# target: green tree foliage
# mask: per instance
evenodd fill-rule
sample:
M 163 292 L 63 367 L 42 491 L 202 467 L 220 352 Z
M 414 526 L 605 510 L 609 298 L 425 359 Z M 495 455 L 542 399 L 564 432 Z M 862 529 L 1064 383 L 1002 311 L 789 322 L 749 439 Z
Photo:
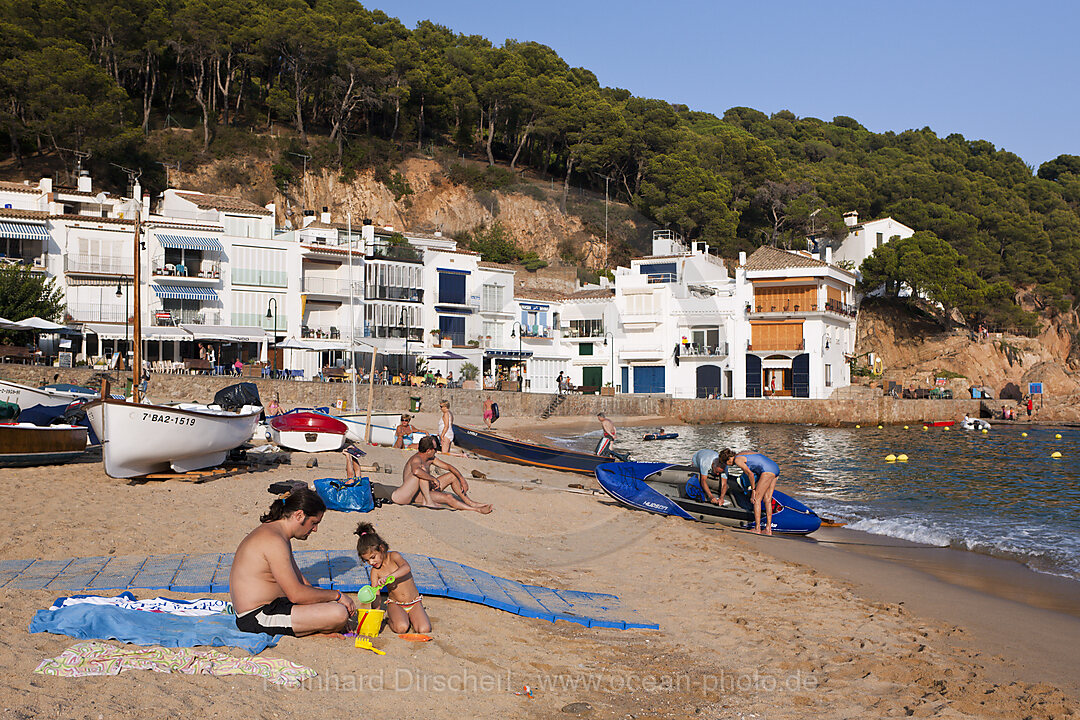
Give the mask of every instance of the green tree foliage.
M 24 265 L 0 263 L 0 316 L 13 321 L 18 321 L 34 316 L 62 323 L 66 307 L 63 292 L 56 287 L 54 278 L 46 278 Z
M 436 145 L 562 183 L 563 210 L 572 186 L 626 201 L 657 223 L 709 243 L 726 257 L 767 242 L 796 249 L 808 233 L 834 242 L 845 234 L 841 214 L 855 209 L 863 219 L 889 215 L 946 243 L 987 288 L 1029 287 L 1049 309 L 1067 309 L 1080 297 L 1080 156 L 1061 155 L 1033 172 L 1019 158 L 984 141 L 937 135 L 929 128 L 873 134 L 850 116 L 825 120 L 735 106 L 719 117 L 658 99 L 640 98 L 623 89 L 602 87 L 589 69 L 571 67 L 552 49 L 536 42 L 511 40 L 500 45 L 426 21 L 410 29 L 385 13 L 348 0 L 161 0 L 0 0 L 0 136 L 16 166 L 33 153 L 55 152 L 73 169 L 76 150 L 92 153 L 101 170 L 111 161 L 133 167 L 171 159 L 177 143 L 144 141 L 156 128 L 179 123 L 201 135 L 201 151 L 183 150 L 186 167 L 213 152 L 226 127 L 263 133 L 271 123 L 291 125 L 299 138 L 296 150 L 313 155 L 310 167 L 335 166 L 346 180 L 365 167 L 391 183 L 393 164 L 407 151 L 429 152 Z M 978 306 L 976 314 L 1018 317 L 1011 293 L 982 291 L 976 281 L 949 285 L 958 307 Z M 495 169 L 485 174 L 458 171 L 479 191 L 508 182 Z M 274 179 L 283 191 L 295 184 L 281 155 Z M 143 178 L 152 192 L 159 181 L 149 171 Z M 308 132 L 330 140 L 307 141 Z M 400 183 L 394 194 L 409 197 Z
M 525 266 L 526 270 L 532 271 L 547 266 L 547 262 L 539 258 L 535 251 L 524 252 L 519 248 L 510 232 L 500 222 L 496 221 L 489 226 L 482 226 L 475 229 L 470 233 L 461 238 L 467 248 L 476 252 L 480 253 L 483 261 L 508 264 L 520 264 Z

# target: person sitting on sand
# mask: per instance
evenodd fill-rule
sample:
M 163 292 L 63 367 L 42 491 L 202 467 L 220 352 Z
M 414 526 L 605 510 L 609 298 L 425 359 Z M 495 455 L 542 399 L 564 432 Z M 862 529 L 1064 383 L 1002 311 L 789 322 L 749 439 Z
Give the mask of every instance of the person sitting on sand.
M 684 487 L 684 492 L 687 498 L 698 502 L 722 505 L 727 491 L 727 482 L 728 478 L 726 468 L 728 457 L 710 449 L 701 449 L 695 453 L 691 460 L 691 464 L 698 470 L 698 476 L 687 481 Z M 715 477 L 719 482 L 719 493 L 715 496 L 709 487 L 708 480 Z
M 358 536 L 357 552 L 360 559 L 369 566 L 369 577 L 372 586 L 377 586 L 386 578 L 392 575 L 395 579 L 386 586 L 389 596 L 385 603 L 388 624 L 394 633 L 427 633 L 431 632 L 431 622 L 422 603 L 422 598 L 415 583 L 409 564 L 400 553 L 390 550 L 388 544 L 377 533 L 371 523 L 361 522 L 354 533 Z M 371 609 L 378 609 L 383 600 L 378 594 L 371 604 Z
M 267 513 L 260 518 L 261 525 L 247 535 L 236 549 L 229 577 L 230 596 L 236 616 L 236 627 L 245 632 L 300 636 L 323 632 L 341 632 L 355 609 L 351 600 L 339 591 L 313 587 L 300 572 L 293 556 L 291 540 L 306 540 L 312 532 L 316 532 L 325 512 L 325 504 L 316 492 L 306 487 L 298 487 L 275 500 Z
M 467 482 L 459 471 L 450 464 L 435 457 L 438 447 L 438 442 L 436 436 L 428 435 L 421 439 L 417 452 L 404 464 L 402 485 L 391 493 L 390 498 L 395 504 L 402 505 L 418 504 L 425 507 L 438 508 L 445 506 L 460 510 L 471 510 L 486 514 L 491 512 L 492 505 L 478 503 L 467 496 L 469 487 Z M 436 477 L 430 473 L 431 464 L 448 471 L 440 477 Z M 444 491 L 449 486 L 456 495 Z
M 407 414 L 402 414 L 400 423 L 395 430 L 395 440 L 393 446 L 395 448 L 405 448 L 405 439 L 417 430 L 411 424 L 411 415 Z
M 779 465 L 761 453 L 736 453 L 726 449 L 719 454 L 725 466 L 735 465 L 741 468 L 750 485 L 752 502 L 754 506 L 755 521 L 752 531 L 768 535 L 772 535 L 772 499 L 780 472 Z M 764 502 L 766 510 L 766 522 L 763 528 L 761 524 L 761 507 Z

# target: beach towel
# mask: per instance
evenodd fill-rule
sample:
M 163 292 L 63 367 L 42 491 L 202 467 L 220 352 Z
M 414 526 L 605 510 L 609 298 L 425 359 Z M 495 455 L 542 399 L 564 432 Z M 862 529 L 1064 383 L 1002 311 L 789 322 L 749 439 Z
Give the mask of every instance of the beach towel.
M 152 670 L 156 672 L 222 676 L 247 675 L 261 678 L 274 684 L 286 687 L 297 687 L 305 680 L 314 678 L 317 674 L 313 669 L 282 659 L 249 657 L 238 658 L 216 650 L 195 650 L 187 648 L 164 648 L 160 647 L 142 648 L 118 647 L 98 641 L 88 641 L 71 646 L 58 656 L 42 661 L 34 672 L 38 674 L 66 677 L 117 675 L 124 670 Z
M 81 603 L 65 607 L 36 611 L 28 627 L 31 633 L 48 632 L 83 639 L 113 639 L 139 645 L 160 645 L 168 647 L 215 646 L 230 646 L 244 649 L 254 654 L 277 644 L 278 637 L 262 633 L 249 633 L 241 631 L 236 627 L 234 614 L 220 614 L 194 617 L 142 611 L 108 605 Z
M 58 598 L 49 609 L 54 610 L 77 604 L 85 604 L 108 605 L 136 610 L 185 616 L 197 616 L 232 613 L 232 604 L 227 601 L 208 598 L 201 598 L 193 600 L 183 600 L 158 597 L 139 601 L 133 593 L 126 591 L 115 597 L 107 597 L 96 595 L 79 595 Z

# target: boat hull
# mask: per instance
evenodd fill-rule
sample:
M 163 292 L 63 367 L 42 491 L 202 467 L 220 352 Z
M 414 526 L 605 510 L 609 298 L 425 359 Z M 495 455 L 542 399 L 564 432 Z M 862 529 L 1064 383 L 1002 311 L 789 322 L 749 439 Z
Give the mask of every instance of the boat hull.
M 600 465 L 613 462 L 614 458 L 567 450 L 501 437 L 492 433 L 475 430 L 455 424 L 453 428 L 455 444 L 464 449 L 489 458 L 519 464 L 587 474 L 593 474 Z
M 660 463 L 607 463 L 598 467 L 595 474 L 602 488 L 621 504 L 639 510 L 746 529 L 753 525 L 753 505 L 749 495 L 737 478 L 729 484 L 729 504 L 718 506 L 708 503 L 700 503 L 683 496 L 681 489 L 689 479 L 697 477 L 697 471 L 689 466 L 679 466 Z M 795 499 L 779 491 L 774 491 L 772 531 L 781 533 L 807 535 L 820 528 L 820 518 L 811 510 Z
M 63 415 L 72 403 L 95 399 L 99 396 L 92 391 L 75 391 L 50 388 L 34 388 L 6 381 L 0 380 L 0 401 L 9 402 L 19 405 L 20 411 L 18 419 L 21 422 L 44 426 Z
M 16 467 L 59 464 L 69 462 L 80 457 L 87 451 L 87 427 L 67 425 L 38 426 L 28 423 L 0 423 L 0 467 Z
M 186 472 L 220 465 L 231 450 L 249 441 L 263 408 L 255 406 L 246 406 L 239 412 L 229 412 L 201 406 L 174 407 L 107 399 L 90 402 L 85 407 L 90 424 L 102 442 L 102 453 L 106 473 L 113 478 L 131 478 L 158 472 Z
M 347 428 L 344 422 L 325 414 L 307 411 L 298 411 L 272 417 L 269 421 L 269 432 L 274 443 L 290 450 L 305 452 L 320 452 L 340 450 L 345 445 Z
M 396 430 L 401 414 L 372 413 L 372 422 L 371 443 L 379 445 L 392 446 L 396 439 Z M 357 414 L 355 415 L 340 415 L 331 417 L 344 423 L 346 427 L 346 439 L 352 442 L 366 443 L 367 419 L 365 414 Z M 405 442 L 406 446 L 418 442 L 427 433 L 417 432 L 407 436 Z
M 643 441 L 655 441 L 660 440 L 675 439 L 679 437 L 678 433 L 650 433 L 643 436 Z

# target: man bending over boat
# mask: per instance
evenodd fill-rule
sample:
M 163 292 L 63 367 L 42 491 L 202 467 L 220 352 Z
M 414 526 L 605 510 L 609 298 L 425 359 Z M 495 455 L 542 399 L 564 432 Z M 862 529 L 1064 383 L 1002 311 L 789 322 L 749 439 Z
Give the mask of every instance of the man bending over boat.
M 701 449 L 695 453 L 691 460 L 691 464 L 698 470 L 698 477 L 688 480 L 684 488 L 687 497 L 698 502 L 722 505 L 727 491 L 727 482 L 728 478 L 726 468 L 727 457 L 711 449 Z M 708 479 L 717 479 L 719 483 L 719 493 L 714 495 L 709 486 Z
M 282 635 L 302 636 L 320 632 L 339 632 L 344 629 L 355 608 L 350 598 L 339 591 L 312 587 L 296 565 L 291 544 L 292 539 L 306 540 L 311 533 L 316 532 L 325 512 L 325 504 L 316 492 L 306 487 L 298 487 L 275 500 L 267 513 L 260 518 L 261 525 L 247 535 L 236 550 L 230 573 L 230 595 L 236 616 L 236 625 L 241 631 Z
M 395 504 L 404 505 L 417 504 L 427 507 L 435 508 L 448 507 L 460 510 L 471 510 L 485 514 L 492 512 L 492 505 L 478 503 L 467 496 L 469 486 L 462 474 L 450 464 L 435 457 L 438 447 L 438 437 L 429 435 L 421 439 L 418 445 L 418 451 L 407 461 L 403 470 L 403 481 L 401 486 L 392 492 L 390 498 Z M 448 472 L 438 477 L 431 474 L 431 464 Z M 449 487 L 456 495 L 444 490 Z
M 741 468 L 744 476 L 749 480 L 755 519 L 752 531 L 768 535 L 772 535 L 773 496 L 780 472 L 778 464 L 770 458 L 761 453 L 738 453 L 725 449 L 720 454 L 720 460 L 726 466 L 735 465 Z M 763 526 L 761 522 L 761 508 L 764 503 L 767 517 Z

